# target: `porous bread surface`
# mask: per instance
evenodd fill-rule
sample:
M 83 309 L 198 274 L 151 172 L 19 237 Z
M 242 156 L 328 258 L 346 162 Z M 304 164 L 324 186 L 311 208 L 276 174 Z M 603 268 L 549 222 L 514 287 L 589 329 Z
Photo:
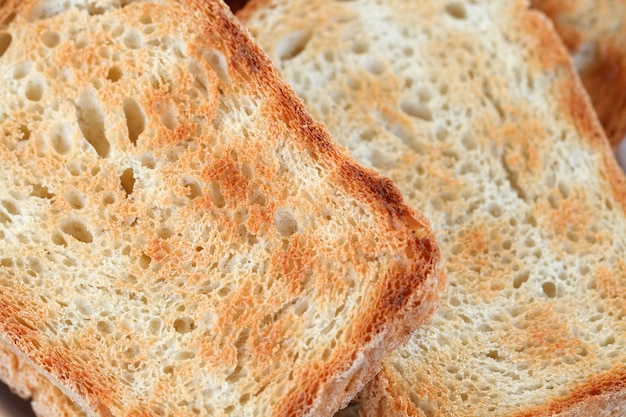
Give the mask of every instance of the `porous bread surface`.
M 402 197 L 391 181 L 357 165 L 309 115 L 225 5 L 216 1 L 149 2 L 145 1 L 3 1 L 0 14 L 4 44 L 0 58 L 0 182 L 0 343 L 14 355 L 5 356 L 12 369 L 31 364 L 90 416 L 329 415 L 348 401 L 379 368 L 385 354 L 432 314 L 445 281 L 438 246 L 425 218 L 402 203 Z M 8 380 L 16 390 L 20 375 L 7 370 Z
M 414 333 L 409 343 L 388 355 L 382 372 L 359 394 L 362 415 L 469 416 L 625 415 L 626 409 L 626 217 L 625 182 L 565 50 L 544 15 L 528 10 L 526 2 L 510 1 L 288 0 L 251 2 L 239 16 L 310 109 L 361 162 L 389 176 L 399 185 L 409 204 L 424 209 L 437 235 L 446 261 L 449 287 L 434 320 Z
M 531 5 L 546 14 L 552 20 L 557 31 L 574 57 L 574 61 L 612 146 L 616 148 L 626 137 L 626 66 L 626 1 L 622 0 L 531 0 Z

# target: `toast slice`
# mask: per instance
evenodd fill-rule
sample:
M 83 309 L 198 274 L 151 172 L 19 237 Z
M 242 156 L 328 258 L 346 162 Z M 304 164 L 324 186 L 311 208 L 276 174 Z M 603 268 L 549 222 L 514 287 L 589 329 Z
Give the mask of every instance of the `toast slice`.
M 626 136 L 626 63 L 626 2 L 622 0 L 531 0 L 532 6 L 544 12 L 552 20 L 557 31 L 574 57 L 574 61 L 584 84 L 589 94 L 601 122 L 613 147 L 617 148 Z
M 363 416 L 626 416 L 626 183 L 564 47 L 546 17 L 520 1 L 402 1 L 258 0 L 250 3 L 239 15 L 312 112 L 365 165 L 372 166 L 397 182 L 409 204 L 423 209 L 431 221 L 446 260 L 449 288 L 432 322 L 418 330 L 407 345 L 388 355 L 383 370 L 358 398 Z
M 328 416 L 345 403 L 379 370 L 384 356 L 432 314 L 445 281 L 439 248 L 424 216 L 406 206 L 392 181 L 359 166 L 310 115 L 222 1 L 197 0 L 144 2 L 31 0 L 2 2 L 0 9 L 1 78 L 0 127 L 0 341 L 10 353 L 1 368 L 15 390 L 24 364 L 41 373 L 89 416 L 186 416 L 235 415 Z

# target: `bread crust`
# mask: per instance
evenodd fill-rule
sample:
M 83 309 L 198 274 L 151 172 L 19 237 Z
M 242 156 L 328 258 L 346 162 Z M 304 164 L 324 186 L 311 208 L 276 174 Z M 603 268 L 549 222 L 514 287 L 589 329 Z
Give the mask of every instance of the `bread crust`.
M 429 215 L 446 258 L 450 286 L 433 321 L 417 330 L 406 345 L 389 354 L 381 371 L 357 397 L 363 416 L 440 416 L 619 415 L 624 412 L 625 270 L 621 255 L 626 208 L 624 174 L 619 168 L 566 49 L 545 15 L 529 9 L 527 2 L 422 1 L 418 2 L 255 0 L 238 14 L 311 110 L 361 161 L 395 180 L 409 203 L 421 208 Z M 587 327 L 596 320 L 603 326 Z
M 200 0 L 71 6 L 36 1 L 3 3 L 0 12 L 12 41 L 1 59 L 19 61 L 14 45 L 30 36 L 46 45 L 25 57 L 37 61 L 36 70 L 47 76 L 69 67 L 71 82 L 32 84 L 26 86 L 28 100 L 46 104 L 54 95 L 65 96 L 77 121 L 67 123 L 76 135 L 64 143 L 64 129 L 37 115 L 53 128 L 44 133 L 37 131 L 28 111 L 16 111 L 2 123 L 7 136 L 1 156 L 25 185 L 13 194 L 25 195 L 28 203 L 5 202 L 6 211 L 36 221 L 40 205 L 51 205 L 40 243 L 21 252 L 27 262 L 5 258 L 0 283 L 0 343 L 25 358 L 89 415 L 238 415 L 325 416 L 344 406 L 379 369 L 382 358 L 434 312 L 445 283 L 441 255 L 426 216 L 408 207 L 391 181 L 357 165 L 320 124 L 314 121 L 263 53 L 222 2 Z M 55 275 L 72 300 L 49 303 L 54 289 L 37 289 L 69 251 L 77 256 L 65 260 L 70 272 Z M 227 276 L 236 268 L 240 280 L 217 288 L 211 286 L 217 269 Z M 118 244 L 106 257 L 91 247 L 108 239 Z M 268 257 L 254 245 L 260 241 L 271 255 L 255 275 L 256 255 Z M 37 280 L 13 281 L 21 269 L 32 268 Z M 167 53 L 155 59 L 142 53 L 155 45 Z M 334 341 L 322 342 L 326 328 L 340 336 Z M 171 307 L 175 315 L 140 315 Z M 104 311 L 116 305 L 124 321 Z M 169 346 L 177 346 L 159 360 L 153 357 Z M 341 204 L 341 211 L 323 211 L 325 205 Z M 117 49 L 120 43 L 137 52 L 128 55 Z M 312 320 L 314 310 L 334 317 Z M 67 155 L 81 158 L 82 165 L 72 166 Z M 109 297 L 105 306 L 89 291 Z M 91 206 L 98 197 L 104 202 L 98 210 Z M 90 30 L 95 27 L 109 27 L 109 33 Z M 38 260 L 47 251 L 53 262 Z M 136 260 L 129 265 L 117 252 Z M 76 263 L 95 270 L 72 269 Z M 16 144 L 26 134 L 34 140 Z M 298 344 L 312 345 L 294 353 Z M 45 176 L 56 171 L 62 180 Z M 58 220 L 61 231 L 49 230 Z M 98 98 L 107 107 L 98 109 Z
M 84 416 L 84 413 L 73 403 L 55 386 L 46 378 L 34 368 L 27 364 L 16 355 L 0 344 L 0 380 L 11 388 L 15 394 L 26 400 L 30 400 L 34 413 L 39 417 L 73 417 Z
M 595 109 L 614 150 L 618 147 L 626 135 L 626 98 L 622 92 L 626 87 L 626 51 L 623 46 L 626 42 L 626 32 L 624 32 L 622 23 L 626 17 L 626 3 L 619 1 L 573 1 L 551 0 L 532 0 L 531 4 L 550 18 L 571 54 L 580 56 L 579 72 L 587 92 L 591 97 Z

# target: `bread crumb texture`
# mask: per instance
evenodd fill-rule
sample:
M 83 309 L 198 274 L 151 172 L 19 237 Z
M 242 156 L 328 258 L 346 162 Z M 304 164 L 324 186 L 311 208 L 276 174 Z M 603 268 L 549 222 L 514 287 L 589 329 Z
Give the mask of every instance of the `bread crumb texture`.
M 328 0 L 252 1 L 239 15 L 316 117 L 320 119 L 362 164 L 378 169 L 397 183 L 411 205 L 422 208 L 431 220 L 446 259 L 449 288 L 433 321 L 416 332 L 408 344 L 388 356 L 382 373 L 360 394 L 361 415 L 462 416 L 624 415 L 626 411 L 626 246 L 625 181 L 575 74 L 570 58 L 545 17 L 527 10 L 526 1 L 437 0 L 413 2 L 381 0 L 332 1 Z
M 404 205 L 392 182 L 356 165 L 311 118 L 224 4 L 216 1 L 146 2 L 117 0 L 5 1 L 0 8 L 0 340 L 5 346 L 3 378 L 29 396 L 43 391 L 34 384 L 20 385 L 18 366 L 33 365 L 90 415 L 113 416 L 328 415 L 346 403 L 379 368 L 385 353 L 403 340 L 434 311 L 444 280 L 438 246 L 425 218 Z

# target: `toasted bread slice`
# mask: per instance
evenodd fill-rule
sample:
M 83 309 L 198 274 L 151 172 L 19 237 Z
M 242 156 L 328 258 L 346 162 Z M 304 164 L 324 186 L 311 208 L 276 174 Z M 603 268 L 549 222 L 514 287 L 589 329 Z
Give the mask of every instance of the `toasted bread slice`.
M 391 181 L 357 165 L 310 116 L 223 2 L 198 0 L 145 2 L 32 0 L 3 2 L 0 10 L 1 78 L 0 124 L 0 341 L 11 353 L 3 366 L 8 382 L 15 385 L 16 366 L 29 365 L 42 374 L 89 415 L 110 416 L 306 415 L 327 416 L 343 405 L 379 370 L 383 357 L 432 314 L 445 281 L 438 246 L 424 216 L 407 207 Z
M 547 19 L 521 1 L 398 1 L 263 0 L 250 3 L 240 16 L 308 106 L 362 163 L 373 167 L 395 180 L 411 205 L 422 208 L 430 219 L 446 259 L 449 288 L 433 321 L 416 332 L 408 344 L 386 358 L 384 369 L 359 397 L 364 416 L 573 416 L 626 415 L 626 183 L 567 53 Z
M 616 149 L 626 136 L 626 67 L 626 1 L 620 0 L 531 0 L 532 6 L 547 14 L 552 20 L 557 31 L 574 57 L 574 61 L 612 146 Z

